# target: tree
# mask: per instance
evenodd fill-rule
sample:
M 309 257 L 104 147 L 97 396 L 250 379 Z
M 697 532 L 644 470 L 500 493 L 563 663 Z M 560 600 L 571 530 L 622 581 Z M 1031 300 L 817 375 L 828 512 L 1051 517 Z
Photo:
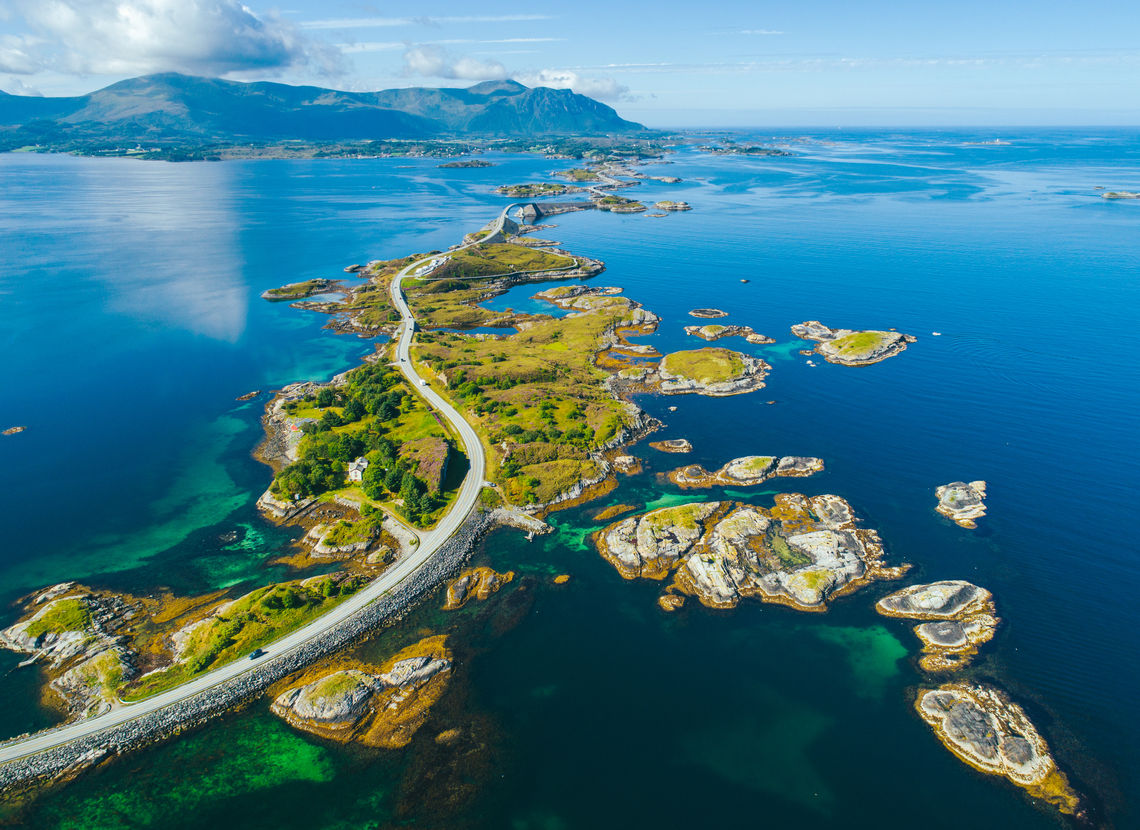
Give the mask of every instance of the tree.
M 320 390 L 317 397 L 317 406 L 323 409 L 333 405 L 336 397 L 334 390 L 328 386 Z

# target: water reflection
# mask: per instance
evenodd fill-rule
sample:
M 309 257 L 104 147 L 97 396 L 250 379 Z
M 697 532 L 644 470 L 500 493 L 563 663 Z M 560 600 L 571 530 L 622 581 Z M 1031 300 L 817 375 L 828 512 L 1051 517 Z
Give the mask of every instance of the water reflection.
M 113 179 L 92 164 L 75 168 L 71 198 L 82 206 L 86 221 L 78 240 L 86 256 L 93 260 L 88 276 L 103 283 L 108 309 L 146 322 L 154 322 L 230 343 L 236 342 L 246 329 L 249 293 L 243 273 L 244 262 L 239 242 L 240 220 L 234 205 L 234 167 L 227 165 L 167 165 L 124 162 Z

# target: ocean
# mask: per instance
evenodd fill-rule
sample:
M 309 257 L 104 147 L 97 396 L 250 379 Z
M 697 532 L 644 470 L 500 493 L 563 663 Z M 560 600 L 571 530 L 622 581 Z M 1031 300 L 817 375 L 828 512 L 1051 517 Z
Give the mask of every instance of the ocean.
M 1129 638 L 1140 576 L 1127 528 L 1137 519 L 1139 396 L 1128 367 L 1140 294 L 1140 201 L 1105 201 L 1097 188 L 1140 191 L 1140 134 L 1129 130 L 1008 130 L 789 132 L 790 157 L 717 156 L 685 147 L 645 173 L 682 177 L 680 185 L 648 181 L 622 195 L 688 200 L 694 210 L 665 217 L 566 214 L 540 235 L 607 263 L 594 285 L 616 285 L 663 318 L 658 333 L 641 339 L 664 352 L 703 345 L 684 334 L 690 308 L 712 305 L 777 341 L 767 347 L 722 340 L 773 365 L 766 389 L 736 398 L 640 397 L 638 403 L 667 426 L 653 438 L 688 437 L 695 452 L 676 457 L 635 446 L 647 469 L 601 500 L 552 515 L 556 533 L 528 542 L 513 529 L 491 534 L 476 559 L 520 577 L 488 602 L 445 614 L 433 598 L 400 626 L 359 645 L 360 655 L 380 658 L 426 631 L 451 633 L 458 666 L 450 690 L 412 744 L 399 752 L 340 747 L 294 731 L 259 703 L 168 744 L 125 757 L 41 799 L 16 819 L 36 827 L 207 826 L 222 820 L 248 827 L 667 827 L 767 825 L 811 828 L 1058 827 L 1063 821 L 1001 780 L 974 772 L 948 753 L 912 711 L 918 645 L 907 623 L 876 616 L 872 604 L 893 586 L 872 585 L 817 615 L 746 601 L 730 612 L 689 605 L 673 616 L 656 608 L 657 583 L 625 582 L 592 548 L 593 516 L 608 504 L 658 505 L 725 496 L 769 505 L 773 492 L 837 493 L 883 536 L 890 564 L 913 563 L 905 583 L 964 578 L 993 591 L 1003 626 L 970 671 L 1003 687 L 1029 712 L 1100 823 L 1140 825 L 1140 729 L 1127 709 L 1140 681 Z M 263 523 L 252 506 L 271 474 L 253 458 L 265 397 L 239 404 L 237 395 L 343 372 L 371 350 L 370 342 L 320 329 L 326 318 L 259 300 L 261 290 L 310 277 L 339 277 L 346 265 L 445 247 L 492 218 L 507 200 L 490 192 L 497 184 L 544 180 L 567 162 L 489 153 L 493 168 L 440 170 L 432 159 L 273 161 L 179 164 L 0 154 L 0 324 L 8 366 L 0 393 L 0 428 L 26 424 L 26 432 L 0 439 L 0 482 L 7 504 L 0 587 L 8 625 L 18 596 L 68 578 L 125 591 L 247 589 L 289 574 L 270 560 L 289 549 L 298 534 Z M 827 471 L 809 479 L 778 479 L 757 489 L 683 493 L 657 475 L 685 462 L 713 468 L 748 454 L 821 456 Z M 852 369 L 806 358 L 788 326 L 814 318 L 836 328 L 896 328 L 919 338 L 902 356 Z M 0 651 L 0 736 L 51 724 L 35 697 L 36 674 Z M 988 513 L 971 532 L 934 513 L 936 485 L 975 478 L 989 482 Z M 526 285 L 488 304 L 534 311 Z M 450 746 L 432 738 L 456 726 L 465 738 Z

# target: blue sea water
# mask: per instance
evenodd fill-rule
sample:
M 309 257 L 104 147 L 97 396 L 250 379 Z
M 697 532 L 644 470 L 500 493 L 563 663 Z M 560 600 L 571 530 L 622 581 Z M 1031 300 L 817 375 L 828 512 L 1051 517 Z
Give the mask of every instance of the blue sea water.
M 1140 680 L 1130 636 L 1135 620 L 1138 396 L 1130 359 L 1140 296 L 1140 202 L 1102 200 L 1097 189 L 1140 190 L 1140 135 L 1122 130 L 1003 132 L 1008 145 L 978 145 L 994 133 L 898 131 L 817 134 L 788 141 L 793 157 L 708 156 L 685 148 L 652 172 L 683 177 L 680 185 L 645 182 L 630 196 L 689 200 L 695 210 L 666 218 L 570 213 L 540 235 L 607 262 L 597 284 L 616 284 L 663 318 L 659 333 L 645 339 L 663 352 L 695 345 L 683 332 L 691 307 L 715 306 L 778 341 L 770 346 L 727 345 L 760 354 L 774 366 L 766 389 L 740 398 L 648 397 L 638 403 L 695 445 L 689 460 L 713 468 L 740 454 L 806 454 L 826 459 L 826 473 L 779 489 L 844 495 L 883 537 L 891 560 L 914 563 L 913 579 L 967 578 L 994 591 L 1003 626 L 977 667 L 1028 708 L 1099 818 L 1123 827 L 1139 823 L 1140 731 L 1129 710 Z M 7 515 L 0 567 L 4 600 L 68 577 L 125 588 L 194 591 L 258 583 L 281 573 L 265 563 L 294 537 L 262 524 L 251 507 L 269 472 L 252 459 L 262 402 L 235 403 L 237 394 L 343 371 L 372 346 L 321 330 L 322 318 L 256 299 L 262 289 L 303 278 L 338 275 L 344 265 L 446 246 L 486 222 L 505 201 L 490 192 L 496 184 L 543 180 L 559 161 L 495 155 L 496 168 L 439 171 L 432 160 L 275 161 L 184 164 L 0 155 L 0 327 L 9 359 L 0 398 L 0 426 L 28 425 L 26 433 L 0 439 L 0 475 Z M 466 708 L 494 721 L 496 773 L 481 779 L 481 806 L 437 826 L 596 827 L 757 823 L 814 827 L 952 827 L 1051 827 L 1057 820 L 1008 786 L 970 771 L 947 753 L 911 711 L 916 644 L 907 626 L 873 614 L 874 590 L 848 597 L 822 618 L 756 604 L 719 614 L 695 608 L 667 618 L 652 604 L 657 586 L 623 582 L 590 547 L 597 503 L 556 515 L 558 534 L 528 545 L 508 531 L 490 537 L 484 556 L 531 577 L 533 606 L 514 629 L 471 632 Z M 324 744 L 338 772 L 299 784 L 259 778 L 180 818 L 197 827 L 233 808 L 252 826 L 358 826 L 368 812 L 390 817 L 428 749 L 363 760 Z M 812 318 L 837 327 L 896 328 L 919 337 L 904 355 L 865 369 L 835 366 L 803 356 L 788 326 Z M 48 827 L 131 786 L 125 767 L 111 768 L 45 800 L 37 819 Z M 989 514 L 968 532 L 934 514 L 934 487 L 958 479 L 989 482 Z M 604 502 L 656 505 L 683 498 L 655 476 L 679 460 L 638 446 L 648 466 Z M 187 750 L 156 749 L 146 762 L 155 791 L 185 771 Z M 46 723 L 44 712 L 16 704 L 0 720 L 6 735 Z M 516 289 L 492 306 L 537 312 L 529 289 Z M 261 709 L 236 716 L 249 729 L 286 730 Z M 5 700 L 27 695 L 26 674 L 0 678 Z M 419 826 L 436 826 L 413 805 L 399 814 Z M 198 773 L 208 782 L 212 756 L 203 748 Z M 575 577 L 557 590 L 546 584 L 559 571 Z M 730 492 L 763 504 L 766 492 Z M 235 528 L 245 544 L 220 538 Z

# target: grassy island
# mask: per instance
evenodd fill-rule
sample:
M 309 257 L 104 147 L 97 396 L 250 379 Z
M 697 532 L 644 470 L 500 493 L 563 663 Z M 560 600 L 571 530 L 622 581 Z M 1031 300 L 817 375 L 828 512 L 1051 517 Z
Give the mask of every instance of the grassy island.
M 660 367 L 670 374 L 706 384 L 727 382 L 739 377 L 744 372 L 744 363 L 739 353 L 723 348 L 705 348 L 701 349 L 675 352 L 664 356 Z

